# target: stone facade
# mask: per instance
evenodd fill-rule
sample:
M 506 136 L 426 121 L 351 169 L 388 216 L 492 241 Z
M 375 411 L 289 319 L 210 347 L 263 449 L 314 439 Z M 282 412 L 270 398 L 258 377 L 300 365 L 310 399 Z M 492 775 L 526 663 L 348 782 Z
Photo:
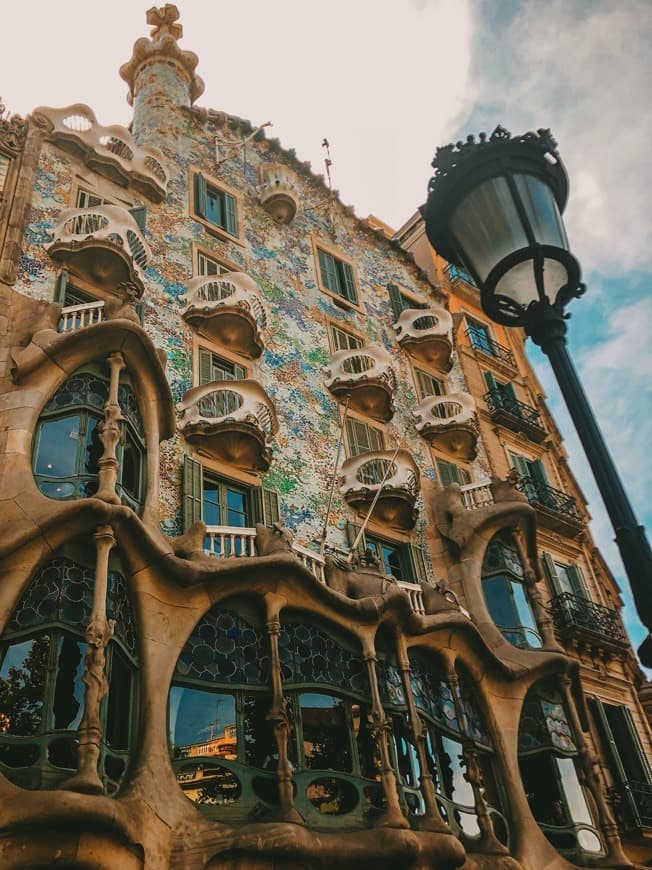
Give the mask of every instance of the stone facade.
M 652 858 L 644 837 L 652 824 L 649 727 L 635 690 L 642 678 L 620 621 L 618 589 L 586 530 L 587 511 L 518 335 L 484 335 L 476 291 L 423 247 L 418 218 L 393 237 L 379 221 L 358 219 L 305 163 L 246 121 L 192 105 L 203 90 L 195 54 L 181 49 L 177 10 L 171 4 L 147 13 L 153 28 L 121 70 L 134 111 L 132 130 L 100 126 L 89 107 L 37 108 L 28 119 L 0 119 L 0 311 L 2 565 L 0 600 L 0 789 L 3 808 L 2 866 L 243 868 L 361 866 L 436 868 L 627 866 Z M 512 383 L 520 406 L 495 395 L 504 381 Z M 628 726 L 636 735 L 636 754 L 624 752 Z

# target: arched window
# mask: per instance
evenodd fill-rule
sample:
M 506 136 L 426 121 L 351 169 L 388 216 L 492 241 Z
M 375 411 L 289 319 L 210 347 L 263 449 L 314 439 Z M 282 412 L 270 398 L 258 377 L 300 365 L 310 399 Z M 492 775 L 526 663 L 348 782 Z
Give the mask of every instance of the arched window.
M 482 587 L 488 610 L 497 627 L 509 642 L 520 648 L 541 648 L 542 641 L 528 597 L 524 579 L 524 569 L 519 552 L 511 539 L 500 532 L 491 541 L 485 553 L 482 569 Z
M 46 496 L 56 499 L 84 498 L 94 495 L 98 486 L 98 462 L 104 450 L 99 437 L 98 425 L 104 418 L 104 407 L 108 399 L 109 378 L 95 370 L 85 370 L 74 373 L 54 394 L 43 410 L 36 431 L 34 443 L 34 474 L 40 490 Z M 124 420 L 121 424 L 121 436 L 117 451 L 119 467 L 117 490 L 124 502 L 137 511 L 141 510 L 145 491 L 145 443 L 144 430 L 134 390 L 123 372 L 118 392 L 118 399 Z
M 533 815 L 548 840 L 561 852 L 571 860 L 580 859 L 584 853 L 594 854 L 604 852 L 601 837 L 594 823 L 588 802 L 576 768 L 577 746 L 558 691 L 548 682 L 541 682 L 529 691 L 523 706 L 519 728 L 519 762 L 522 780 Z
M 76 770 L 77 732 L 83 712 L 85 686 L 82 681 L 86 648 L 84 633 L 91 615 L 93 595 L 94 571 L 88 559 L 82 560 L 72 550 L 45 562 L 37 572 L 20 601 L 2 637 L 0 644 L 0 768 L 7 778 L 21 786 L 33 789 L 55 787 Z M 126 771 L 132 739 L 133 708 L 135 703 L 135 671 L 137 664 L 135 617 L 124 578 L 118 570 L 110 570 L 108 577 L 107 616 L 116 622 L 114 635 L 106 648 L 106 671 L 109 689 L 101 704 L 103 732 L 99 772 L 109 794 L 117 792 Z
M 465 734 L 471 744 L 481 772 L 484 795 L 497 837 L 506 845 L 508 840 L 508 826 L 502 811 L 503 803 L 502 790 L 496 772 L 492 742 L 480 711 L 474 700 L 470 677 L 459 673 L 459 702 L 463 715 L 463 723 L 459 722 L 453 691 L 433 658 L 414 649 L 410 654 L 410 683 L 415 705 L 426 727 L 426 756 L 442 815 L 456 834 L 472 838 L 479 836 L 480 831 L 474 806 L 474 797 L 471 785 L 465 777 L 465 764 L 462 747 L 462 739 Z
M 217 605 L 206 614 L 194 629 L 178 659 L 169 696 L 169 746 L 176 777 L 185 795 L 209 815 L 221 818 L 245 818 L 261 801 L 271 807 L 278 803 L 276 771 L 278 757 L 272 725 L 266 717 L 271 707 L 270 676 L 270 661 L 267 638 L 256 613 L 240 602 L 233 602 L 230 606 Z
M 288 701 L 295 725 L 292 737 L 291 760 L 295 767 L 296 805 L 312 827 L 366 826 L 368 812 L 383 805 L 382 789 L 379 785 L 376 746 L 370 730 L 370 693 L 366 664 L 356 643 L 340 635 L 331 627 L 316 626 L 305 615 L 288 613 L 282 620 L 279 644 L 284 694 Z

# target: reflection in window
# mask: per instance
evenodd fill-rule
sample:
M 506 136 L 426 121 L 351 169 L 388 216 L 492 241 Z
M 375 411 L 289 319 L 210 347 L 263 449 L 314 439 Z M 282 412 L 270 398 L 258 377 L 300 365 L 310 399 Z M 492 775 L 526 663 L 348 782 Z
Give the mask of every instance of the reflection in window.
M 527 594 L 524 579 L 525 573 L 518 550 L 512 541 L 499 534 L 492 539 L 485 554 L 482 569 L 482 587 L 489 612 L 494 622 L 505 638 L 514 645 L 521 648 L 541 648 L 542 642 Z
M 87 646 L 83 635 L 91 613 L 94 578 L 92 569 L 67 557 L 58 556 L 45 563 L 37 572 L 16 607 L 0 644 L 0 770 L 19 786 L 37 788 L 58 783 L 65 771 L 75 770 L 77 763 L 76 732 L 83 716 L 85 689 L 83 678 Z M 110 570 L 108 578 L 107 615 L 116 621 L 115 633 L 106 649 L 108 695 L 101 708 L 103 739 L 100 754 L 100 764 L 108 794 L 116 792 L 127 767 L 131 736 L 132 675 L 137 663 L 135 656 L 135 618 L 122 574 Z
M 299 697 L 303 735 L 303 747 L 306 766 L 310 769 L 352 771 L 351 749 L 347 737 L 348 729 L 345 705 L 343 700 L 331 695 L 314 693 L 301 693 Z

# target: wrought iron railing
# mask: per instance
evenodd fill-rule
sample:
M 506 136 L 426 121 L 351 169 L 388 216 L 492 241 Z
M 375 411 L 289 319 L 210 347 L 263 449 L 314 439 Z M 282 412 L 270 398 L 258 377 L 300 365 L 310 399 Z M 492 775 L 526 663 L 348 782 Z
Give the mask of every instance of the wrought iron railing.
M 511 350 L 490 338 L 484 330 L 469 325 L 466 331 L 466 335 L 472 347 L 477 350 L 494 357 L 513 368 L 517 368 L 515 358 Z
M 446 266 L 445 271 L 450 281 L 462 280 L 474 287 L 476 286 L 474 281 L 468 273 L 463 269 L 453 264 L 450 263 Z
M 543 431 L 543 426 L 538 410 L 506 394 L 502 390 L 496 389 L 487 392 L 484 396 L 489 412 L 493 415 L 500 411 L 504 412 L 531 426 L 539 428 Z
M 559 630 L 589 632 L 613 643 L 627 644 L 627 637 L 619 612 L 595 603 L 586 598 L 566 592 L 556 596 L 552 600 L 552 614 L 556 625 Z M 652 813 L 652 794 L 651 796 L 650 809 Z
M 574 498 L 542 482 L 531 477 L 521 477 L 516 488 L 525 494 L 531 504 L 536 507 L 540 507 L 559 515 L 572 522 L 581 525 L 584 521 Z
M 652 784 L 632 781 L 626 781 L 613 788 L 623 804 L 627 818 L 623 820 L 626 827 L 652 827 Z

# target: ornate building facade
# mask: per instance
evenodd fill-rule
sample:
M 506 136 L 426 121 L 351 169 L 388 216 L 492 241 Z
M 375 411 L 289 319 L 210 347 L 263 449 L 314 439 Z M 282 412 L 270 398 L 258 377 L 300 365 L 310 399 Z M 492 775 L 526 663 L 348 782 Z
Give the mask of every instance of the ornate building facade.
M 643 680 L 621 621 L 619 591 L 587 529 L 588 512 L 519 336 L 488 325 L 471 282 L 428 249 L 418 214 L 395 235 L 377 219 L 360 220 L 296 155 L 243 119 L 193 105 L 203 91 L 195 54 L 181 48 L 177 9 L 171 5 L 147 12 L 152 36 L 139 39 L 121 72 L 134 113 L 131 127 L 102 126 L 88 106 L 39 107 L 27 118 L 0 116 L 0 501 L 2 505 L 0 619 L 0 867 L 317 869 L 322 867 L 533 868 L 652 866 L 652 789 L 650 728 L 638 694 Z

